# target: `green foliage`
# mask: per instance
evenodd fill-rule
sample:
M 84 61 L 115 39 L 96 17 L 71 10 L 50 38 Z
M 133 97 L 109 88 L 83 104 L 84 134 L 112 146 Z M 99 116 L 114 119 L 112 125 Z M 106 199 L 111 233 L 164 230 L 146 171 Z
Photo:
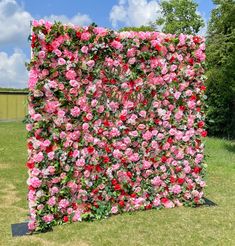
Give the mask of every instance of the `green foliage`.
M 143 26 L 143 25 L 139 27 L 124 27 L 119 29 L 119 32 L 126 31 L 134 31 L 138 32 L 143 31 L 143 32 L 150 31 L 156 31 L 154 27 L 150 26 Z
M 164 26 L 163 27 L 162 31 L 166 33 L 181 34 L 179 33 L 190 34 L 195 34 L 199 32 L 200 28 L 204 26 L 204 22 L 201 16 L 196 12 L 198 6 L 197 2 L 196 4 L 193 0 L 162 0 L 160 3 L 162 10 L 161 9 L 162 16 L 156 20 L 156 24 L 162 26 Z
M 209 132 L 211 135 L 222 136 L 230 138 L 235 138 L 235 0 L 214 0 L 215 8 L 212 12 L 208 27 L 207 48 L 207 65 L 208 69 L 207 76 L 208 77 L 207 84 L 208 107 L 207 114 L 207 124 L 209 128 Z

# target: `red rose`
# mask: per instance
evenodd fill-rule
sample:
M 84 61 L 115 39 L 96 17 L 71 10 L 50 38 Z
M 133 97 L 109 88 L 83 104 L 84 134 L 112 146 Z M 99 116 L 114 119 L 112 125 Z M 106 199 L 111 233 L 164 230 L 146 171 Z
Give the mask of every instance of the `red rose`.
M 193 39 L 194 43 L 200 43 L 200 38 L 198 36 L 194 36 Z
M 158 119 L 156 119 L 154 120 L 155 124 L 159 124 L 160 120 Z
M 102 168 L 98 165 L 97 164 L 96 169 L 97 172 L 101 172 L 102 170 Z
M 103 162 L 106 163 L 108 163 L 110 160 L 108 156 L 104 156 L 103 158 Z
M 114 187 L 114 188 L 116 191 L 120 191 L 121 189 L 121 185 L 120 184 L 116 184 Z
M 126 116 L 122 115 L 119 117 L 121 121 L 126 121 Z
M 173 143 L 173 140 L 170 136 L 167 141 L 170 145 L 171 144 Z
M 136 196 L 135 192 L 134 194 L 133 192 L 130 196 L 132 197 L 130 198 L 135 198 Z
M 161 202 L 164 203 L 168 202 L 168 198 L 164 197 L 162 199 L 161 197 Z
M 206 89 L 206 86 L 203 85 L 199 88 L 203 91 L 207 90 Z
M 201 171 L 201 168 L 197 167 L 196 166 L 193 170 L 193 172 L 197 174 L 198 173 Z
M 29 169 L 33 169 L 35 165 L 34 162 L 27 162 L 26 165 Z
M 87 149 L 88 151 L 88 153 L 92 154 L 94 151 L 94 147 L 93 146 L 89 146 Z
M 206 137 L 207 135 L 207 131 L 202 131 L 201 134 L 202 137 Z
M 110 125 L 109 121 L 108 120 L 104 120 L 103 124 L 104 124 L 105 127 L 109 127 Z
M 166 156 L 162 156 L 161 160 L 164 164 L 166 162 L 168 158 Z
M 170 60 L 170 63 L 174 62 L 175 58 L 173 55 Z
M 149 204 L 145 206 L 146 211 L 147 210 L 152 208 L 152 204 Z
M 29 150 L 33 149 L 33 144 L 32 143 L 28 143 L 27 146 Z
M 105 147 L 105 151 L 108 153 L 112 152 L 110 151 L 112 150 L 108 147 Z
M 127 175 L 130 179 L 132 177 L 132 173 L 129 171 L 128 170 Z
M 72 206 L 75 211 L 78 207 L 77 203 L 72 203 Z
M 198 127 L 201 128 L 206 124 L 202 121 L 201 121 L 199 122 L 198 123 Z
M 113 186 L 117 184 L 118 183 L 116 179 L 113 179 L 111 182 Z
M 178 178 L 177 183 L 181 185 L 182 184 L 184 183 L 184 179 L 182 178 Z
M 125 204 L 123 200 L 119 201 L 119 203 L 120 207 L 124 207 Z
M 190 98 L 190 100 L 196 100 L 198 98 L 194 95 L 193 94 Z
M 183 111 L 185 110 L 185 106 L 181 106 L 183 105 L 179 106 L 179 108 L 182 112 Z
M 157 44 L 156 46 L 155 44 L 155 48 L 159 53 L 162 49 L 161 46 Z
M 68 216 L 64 216 L 63 218 L 63 222 L 66 222 L 64 223 L 68 222 L 69 219 Z
M 189 58 L 188 62 L 189 62 L 191 66 L 192 64 L 193 66 L 194 62 L 193 58 Z
M 176 179 L 172 176 L 170 177 L 170 181 L 172 184 L 175 183 Z
M 177 171 L 175 172 L 180 172 L 182 168 L 178 166 L 176 166 L 175 170 Z

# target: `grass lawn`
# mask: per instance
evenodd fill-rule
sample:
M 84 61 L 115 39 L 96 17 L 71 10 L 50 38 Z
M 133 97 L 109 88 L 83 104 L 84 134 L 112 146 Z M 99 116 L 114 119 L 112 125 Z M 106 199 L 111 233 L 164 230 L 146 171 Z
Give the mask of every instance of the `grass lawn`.
M 205 191 L 207 198 L 217 203 L 217 207 L 184 208 L 180 208 L 142 211 L 114 216 L 104 220 L 92 222 L 80 222 L 54 227 L 52 232 L 30 236 L 12 238 L 10 225 L 14 223 L 19 223 L 27 220 L 27 203 L 26 199 L 27 187 L 26 183 L 27 175 L 27 171 L 25 165 L 27 153 L 26 150 L 26 132 L 22 123 L 18 122 L 2 123 L 0 125 L 0 245 L 6 246 L 17 245 L 56 245 L 70 245 L 83 246 L 92 245 L 103 246 L 110 245 L 119 246 L 178 245 L 186 245 L 190 246 L 201 245 L 235 245 L 235 143 L 219 139 L 211 138 L 206 138 L 206 150 L 208 167 L 207 178 L 207 187 Z

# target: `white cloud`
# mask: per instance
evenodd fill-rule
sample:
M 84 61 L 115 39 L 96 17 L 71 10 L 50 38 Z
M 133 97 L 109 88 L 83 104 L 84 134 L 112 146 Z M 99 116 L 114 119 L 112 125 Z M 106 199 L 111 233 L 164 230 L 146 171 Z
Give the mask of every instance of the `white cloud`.
M 119 23 L 122 23 L 128 26 L 139 26 L 148 24 L 156 19 L 160 14 L 160 6 L 158 2 L 154 0 L 149 1 L 145 0 L 119 0 L 118 4 L 113 6 L 111 10 L 110 15 L 109 17 L 113 27 L 117 27 Z
M 30 34 L 30 21 L 34 19 L 32 15 L 28 12 L 15 0 L 0 0 L 0 48 L 5 46 L 15 48 L 14 53 L 10 55 L 0 49 L 0 87 L 12 87 L 21 88 L 27 86 L 27 72 L 25 66 L 25 62 L 27 58 L 22 50 L 26 47 L 30 48 L 27 42 L 28 35 Z M 43 19 L 52 21 L 56 20 L 65 23 L 70 23 L 82 26 L 87 25 L 92 22 L 91 18 L 87 14 L 82 14 L 78 13 L 70 18 L 65 15 L 51 15 L 46 17 L 42 17 Z
M 30 20 L 32 20 L 32 18 L 31 14 L 24 10 L 22 6 L 21 6 L 14 0 L 1 0 L 0 3 L 0 44 L 14 44 L 18 46 L 18 47 L 22 45 L 23 42 L 26 42 L 29 32 Z
M 20 49 L 16 49 L 12 55 L 9 55 L 5 52 L 0 52 L 0 87 L 6 87 L 23 88 L 27 87 L 27 83 L 28 73 L 25 67 L 26 55 Z
M 206 36 L 208 25 L 208 21 L 204 12 L 202 14 L 200 11 L 196 11 L 197 14 L 201 16 L 204 22 L 205 26 L 200 29 L 198 33 L 198 34 L 202 36 Z
M 3 44 L 13 45 L 16 47 L 23 47 L 27 41 L 27 38 L 30 33 L 30 20 L 34 19 L 32 15 L 28 12 L 24 10 L 23 6 L 19 5 L 15 0 L 0 0 L 0 45 Z M 89 16 L 85 14 L 78 13 L 70 18 L 64 15 L 52 15 L 45 17 L 41 18 L 52 21 L 56 20 L 60 20 L 64 23 L 70 23 L 78 25 L 86 25 L 92 22 Z
M 71 23 L 73 24 L 82 26 L 89 25 L 92 21 L 90 17 L 88 15 L 84 14 L 77 13 L 76 15 L 71 18 L 66 17 L 68 16 L 62 15 L 52 15 L 44 17 L 43 19 L 46 20 L 54 22 L 55 21 L 61 21 L 63 23 Z

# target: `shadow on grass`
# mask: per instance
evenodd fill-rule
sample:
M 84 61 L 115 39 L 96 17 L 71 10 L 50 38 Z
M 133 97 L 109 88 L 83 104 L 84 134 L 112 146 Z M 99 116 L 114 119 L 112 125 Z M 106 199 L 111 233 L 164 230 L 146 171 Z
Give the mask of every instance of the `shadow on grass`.
M 224 148 L 228 151 L 234 153 L 235 153 L 235 141 L 229 143 L 227 142 L 224 143 Z

